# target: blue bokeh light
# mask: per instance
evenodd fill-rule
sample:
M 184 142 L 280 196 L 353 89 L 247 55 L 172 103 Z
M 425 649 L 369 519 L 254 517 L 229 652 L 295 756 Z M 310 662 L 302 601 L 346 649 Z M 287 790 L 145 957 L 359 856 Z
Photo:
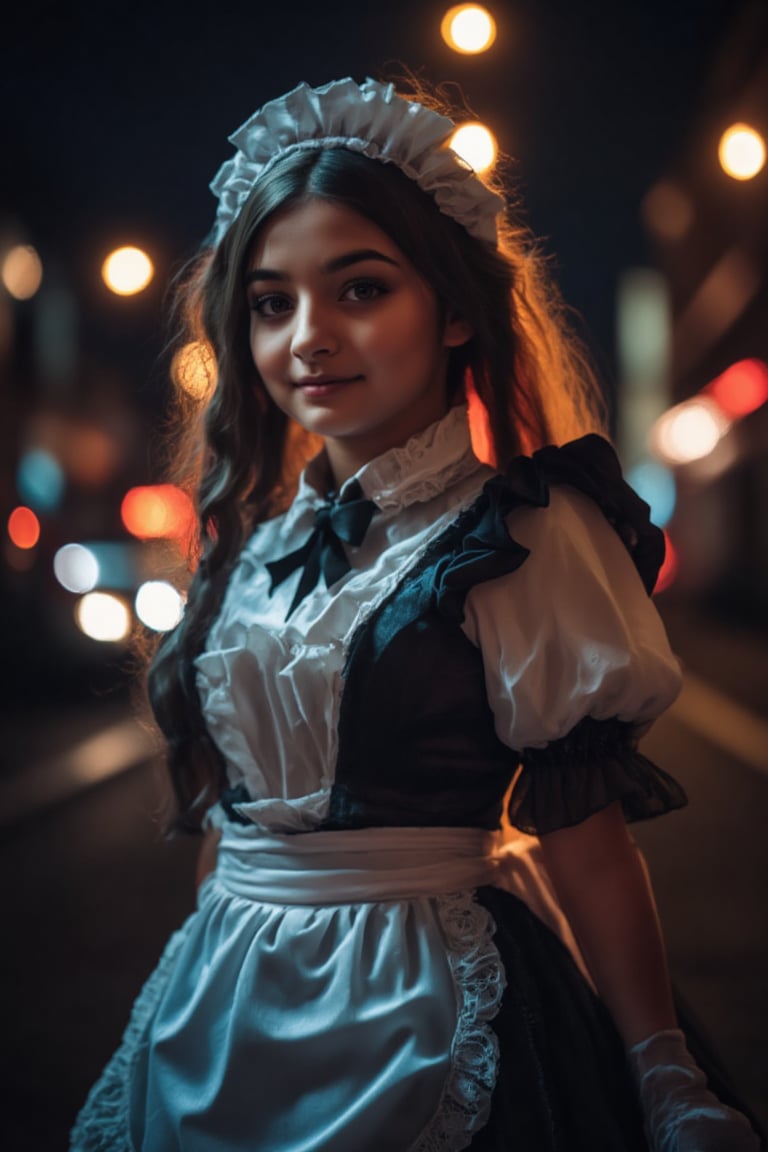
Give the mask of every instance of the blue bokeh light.
M 627 471 L 627 481 L 650 507 L 652 522 L 662 529 L 668 524 L 673 515 L 676 503 L 676 484 L 672 471 L 656 461 L 644 460 Z
M 22 456 L 17 469 L 17 489 L 22 500 L 35 511 L 54 512 L 61 502 L 64 493 L 65 479 L 61 466 L 54 456 L 44 449 L 31 449 Z

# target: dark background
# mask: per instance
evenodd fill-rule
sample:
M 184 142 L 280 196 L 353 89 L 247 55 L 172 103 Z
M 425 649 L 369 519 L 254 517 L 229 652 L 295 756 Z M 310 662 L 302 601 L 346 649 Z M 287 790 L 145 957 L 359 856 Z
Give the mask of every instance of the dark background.
M 631 0 L 622 4 L 529 0 L 491 5 L 498 24 L 498 40 L 489 52 L 472 58 L 449 51 L 438 34 L 444 4 L 414 2 L 295 4 L 158 4 L 139 1 L 117 8 L 91 3 L 17 5 L 5 19 L 0 51 L 0 71 L 6 91 L 4 140 L 0 162 L 0 211 L 21 225 L 46 261 L 64 265 L 78 295 L 82 328 L 93 348 L 107 347 L 106 335 L 141 316 L 160 325 L 162 288 L 179 260 L 190 254 L 208 231 L 216 204 L 206 185 L 232 150 L 225 138 L 261 103 L 304 80 L 316 85 L 348 74 L 359 80 L 403 64 L 433 81 L 455 81 L 510 156 L 531 224 L 552 254 L 565 296 L 581 314 L 610 375 L 615 283 L 620 269 L 649 258 L 638 205 L 646 191 L 680 151 L 707 90 L 714 60 L 741 8 L 737 0 Z M 108 300 L 97 276 L 102 254 L 119 239 L 145 245 L 157 262 L 156 286 L 140 301 Z M 150 325 L 142 362 L 150 362 L 154 348 Z
M 407 66 L 433 82 L 454 81 L 512 158 L 512 176 L 565 297 L 575 310 L 611 400 L 617 402 L 616 294 L 627 268 L 652 266 L 668 279 L 674 327 L 707 273 L 734 243 L 744 246 L 759 273 L 760 292 L 725 337 L 669 379 L 672 400 L 690 396 L 737 358 L 768 357 L 768 176 L 738 187 L 720 174 L 714 157 L 718 133 L 733 119 L 750 119 L 768 136 L 768 5 L 765 0 L 516 0 L 488 5 L 498 22 L 497 44 L 481 57 L 459 57 L 442 44 L 438 26 L 447 4 L 417 3 L 148 3 L 126 5 L 16 3 L 1 25 L 0 253 L 13 242 L 34 244 L 44 265 L 43 288 L 33 300 L 16 304 L 0 290 L 0 616 L 3 689 L 0 711 L 0 897 L 5 923 L 0 959 L 0 1015 L 4 1029 L 0 1144 L 17 1152 L 58 1152 L 85 1093 L 118 1041 L 129 1007 L 170 933 L 193 904 L 194 842 L 162 840 L 158 824 L 162 771 L 153 743 L 133 720 L 131 667 L 124 647 L 89 642 L 73 627 L 72 598 L 56 585 L 50 568 L 54 550 L 71 539 L 123 539 L 118 506 L 127 487 L 156 479 L 167 400 L 166 287 L 212 225 L 216 202 L 207 185 L 232 150 L 226 139 L 260 104 L 299 83 L 383 76 Z M 766 826 L 768 807 L 768 431 L 764 410 L 748 422 L 750 453 L 720 480 L 704 483 L 679 476 L 682 504 L 670 533 L 717 543 L 728 525 L 728 548 L 710 580 L 695 557 L 657 603 L 687 673 L 682 700 L 653 728 L 645 752 L 681 779 L 692 801 L 688 809 L 637 831 L 654 876 L 675 981 L 747 1101 L 768 1125 Z M 40 546 L 22 567 L 5 540 L 6 516 L 19 501 L 15 467 L 34 430 L 53 417 L 76 438 L 86 427 L 106 437 L 116 460 L 108 483 L 89 488 L 72 485 L 60 510 L 44 519 Z M 643 198 L 665 176 L 682 181 L 696 208 L 694 228 L 673 250 L 646 232 Z M 99 268 L 109 249 L 129 242 L 148 249 L 156 276 L 144 294 L 120 300 L 103 287 Z M 46 292 L 72 317 L 73 354 L 53 373 L 40 359 L 40 317 Z
M 430 82 L 455 84 L 474 113 L 492 128 L 509 163 L 509 178 L 594 358 L 615 415 L 617 408 L 617 288 L 627 269 L 651 265 L 668 272 L 673 306 L 682 306 L 743 217 L 745 201 L 767 203 L 765 171 L 749 190 L 724 177 L 713 160 L 717 134 L 743 109 L 739 83 L 755 67 L 755 49 L 767 60 L 766 0 L 631 0 L 621 3 L 520 0 L 490 5 L 499 29 L 495 45 L 480 56 L 462 56 L 447 48 L 438 32 L 445 5 L 430 2 L 242 4 L 133 3 L 119 8 L 81 2 L 17 4 L 4 18 L 0 49 L 4 121 L 0 163 L 0 252 L 12 242 L 34 244 L 44 264 L 43 288 L 32 301 L 14 302 L 0 291 L 0 510 L 3 522 L 17 502 L 16 469 L 21 454 L 53 412 L 60 439 L 89 429 L 112 445 L 113 473 L 97 490 L 70 485 L 63 507 L 46 521 L 34 561 L 18 571 L 0 568 L 0 627 L 17 657 L 8 692 L 26 698 L 71 691 L 75 667 L 112 677 L 118 653 L 85 643 L 71 628 L 71 604 L 49 576 L 54 550 L 71 539 L 121 539 L 120 501 L 127 487 L 159 479 L 168 398 L 167 289 L 211 228 L 216 202 L 207 185 L 233 150 L 226 138 L 262 103 L 305 80 L 317 85 L 349 74 L 359 80 L 411 69 Z M 672 253 L 661 251 L 644 226 L 643 199 L 658 179 L 692 161 L 697 163 L 694 200 L 724 195 L 725 235 L 705 224 Z M 146 248 L 156 267 L 147 291 L 121 299 L 107 292 L 99 273 L 105 254 L 122 243 Z M 754 527 L 744 530 L 738 582 L 714 593 L 764 626 L 768 622 L 767 559 L 754 579 Z M 671 397 L 692 393 L 737 355 L 768 355 L 764 304 L 741 348 L 717 350 L 706 365 L 670 381 Z M 67 305 L 70 357 L 57 369 L 44 364 L 48 342 L 41 317 L 55 324 L 59 299 Z M 766 116 L 759 103 L 748 111 L 759 124 Z M 763 232 L 767 210 L 757 213 Z

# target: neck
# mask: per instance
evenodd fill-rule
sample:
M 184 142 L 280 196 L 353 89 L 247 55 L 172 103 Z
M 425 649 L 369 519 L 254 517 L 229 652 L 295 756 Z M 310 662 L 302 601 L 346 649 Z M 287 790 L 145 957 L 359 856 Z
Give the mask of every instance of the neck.
M 373 456 L 358 452 L 345 450 L 345 446 L 337 443 L 325 441 L 325 453 L 327 464 L 327 486 L 326 491 L 338 491 L 347 480 L 360 470 Z
M 325 450 L 333 480 L 332 487 L 339 488 L 343 483 L 371 461 L 394 448 L 401 447 L 410 439 L 446 415 L 448 408 L 446 404 L 435 405 L 431 403 L 415 415 L 410 412 L 407 421 L 399 414 L 384 426 L 379 425 L 368 434 L 339 437 L 325 436 Z

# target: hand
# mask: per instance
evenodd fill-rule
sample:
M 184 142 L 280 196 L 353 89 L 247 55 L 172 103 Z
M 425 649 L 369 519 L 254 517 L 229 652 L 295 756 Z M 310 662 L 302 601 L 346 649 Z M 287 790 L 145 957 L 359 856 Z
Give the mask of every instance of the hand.
M 658 1032 L 629 1049 L 630 1066 L 644 1114 L 646 1134 L 653 1152 L 759 1152 L 759 1142 L 746 1117 L 723 1104 L 707 1089 L 705 1075 L 690 1055 L 682 1032 L 676 1028 Z

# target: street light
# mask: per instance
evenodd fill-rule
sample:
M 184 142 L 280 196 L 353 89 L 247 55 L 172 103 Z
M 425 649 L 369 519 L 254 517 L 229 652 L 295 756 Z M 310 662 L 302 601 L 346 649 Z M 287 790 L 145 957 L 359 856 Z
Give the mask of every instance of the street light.
M 754 178 L 763 168 L 766 158 L 766 145 L 760 133 L 746 123 L 738 123 L 730 126 L 721 137 L 718 150 L 719 161 L 725 173 L 734 179 L 742 181 Z
M 446 12 L 441 23 L 441 34 L 444 40 L 453 50 L 462 54 L 477 54 L 490 48 L 496 37 L 496 26 L 492 16 L 484 7 L 474 4 L 462 4 L 453 7 Z
M 147 254 L 142 250 L 133 246 L 125 246 L 113 251 L 105 260 L 102 267 L 102 277 L 107 287 L 115 294 L 123 296 L 135 295 L 147 287 L 154 275 L 154 267 Z
M 496 159 L 497 151 L 497 144 L 495 138 L 488 128 L 478 122 L 463 124 L 455 131 L 450 140 L 450 148 L 470 165 L 475 172 L 481 173 L 490 169 Z

